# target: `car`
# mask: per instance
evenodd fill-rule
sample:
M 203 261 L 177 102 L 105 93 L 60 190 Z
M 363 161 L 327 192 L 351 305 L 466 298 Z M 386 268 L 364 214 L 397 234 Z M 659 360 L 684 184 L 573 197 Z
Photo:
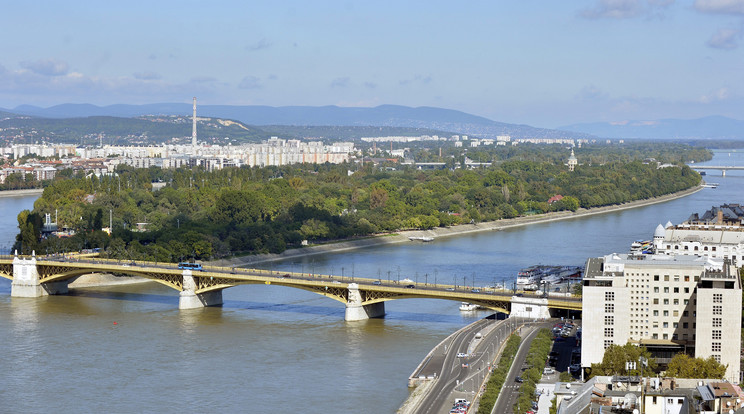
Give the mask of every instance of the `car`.
M 379 280 L 375 280 L 374 282 L 373 280 L 373 285 L 381 285 L 381 281 Z
M 480 290 L 478 289 L 472 289 L 471 292 L 474 293 L 480 293 Z
M 547 375 L 550 375 L 555 373 L 555 371 L 554 369 L 550 367 L 546 367 L 545 369 L 544 367 L 543 373 Z
M 577 363 L 573 363 L 575 364 L 570 365 L 569 370 L 572 372 L 577 372 L 581 370 L 581 365 Z
M 466 353 L 463 353 L 461 352 L 456 354 L 457 358 L 464 358 L 468 356 Z
M 288 274 L 283 274 L 282 277 L 285 278 L 290 278 L 291 276 L 291 275 L 287 273 Z
M 556 351 L 551 351 L 549 354 L 550 357 L 556 357 L 560 354 Z
M 522 383 L 523 383 L 524 380 L 519 376 L 518 376 L 516 377 L 515 378 L 515 382 Z
M 340 284 L 341 282 L 337 280 L 333 280 L 332 284 L 333 283 L 336 284 Z
M 447 288 L 446 287 L 446 291 L 455 291 L 455 288 L 451 287 Z
M 407 288 L 415 288 L 415 285 L 411 284 L 404 286 Z

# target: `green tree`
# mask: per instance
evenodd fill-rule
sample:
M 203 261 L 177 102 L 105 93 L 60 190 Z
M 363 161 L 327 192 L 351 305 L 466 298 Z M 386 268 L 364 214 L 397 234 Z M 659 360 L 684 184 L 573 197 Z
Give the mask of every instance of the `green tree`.
M 706 359 L 700 358 L 694 358 L 684 353 L 676 353 L 669 363 L 666 373 L 667 376 L 681 378 L 724 378 L 727 369 L 727 365 L 723 365 L 719 363 L 712 357 Z
M 651 356 L 650 352 L 644 347 L 628 343 L 623 346 L 612 344 L 605 350 L 602 362 L 591 364 L 590 377 L 601 375 L 605 376 L 620 375 L 653 375 L 657 366 L 656 362 Z M 636 363 L 636 369 L 628 369 L 626 363 Z M 641 364 L 641 359 L 647 360 L 647 365 Z

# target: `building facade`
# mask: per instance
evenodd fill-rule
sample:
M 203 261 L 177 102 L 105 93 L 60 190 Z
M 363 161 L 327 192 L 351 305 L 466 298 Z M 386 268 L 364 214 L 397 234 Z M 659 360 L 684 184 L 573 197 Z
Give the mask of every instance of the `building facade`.
M 728 366 L 725 378 L 733 382 L 739 382 L 740 360 L 742 289 L 736 267 L 724 260 L 692 255 L 626 255 L 612 254 L 598 258 L 590 258 L 586 264 L 582 300 L 583 312 L 582 368 L 601 362 L 606 348 L 613 344 L 623 345 L 629 342 L 647 347 L 661 365 L 666 364 L 677 352 L 685 352 L 695 357 L 707 358 L 711 357 Z

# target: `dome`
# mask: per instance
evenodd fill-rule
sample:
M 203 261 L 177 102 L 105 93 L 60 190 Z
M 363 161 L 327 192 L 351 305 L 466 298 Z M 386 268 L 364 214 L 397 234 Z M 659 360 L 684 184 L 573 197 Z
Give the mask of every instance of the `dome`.
M 658 238 L 663 238 L 665 235 L 665 230 L 664 228 L 660 223 L 655 230 L 654 235 L 653 237 L 655 238 L 660 237 Z
M 672 222 L 670 221 L 668 221 L 664 227 L 666 228 L 664 229 L 669 228 L 674 226 Z

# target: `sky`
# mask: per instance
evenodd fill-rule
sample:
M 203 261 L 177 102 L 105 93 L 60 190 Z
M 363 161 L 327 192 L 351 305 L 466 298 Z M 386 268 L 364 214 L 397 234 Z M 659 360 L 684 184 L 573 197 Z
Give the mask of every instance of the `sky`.
M 462 111 L 497 121 L 550 128 L 584 122 L 618 122 L 669 118 L 692 119 L 716 114 L 744 120 L 744 0 L 706 0 L 446 1 L 429 0 L 417 1 L 189 1 L 37 1 L 4 1 L 0 21 L 0 109 L 27 104 L 45 107 L 66 103 L 115 104 L 190 103 L 194 95 L 204 105 L 337 106 L 370 107 L 385 104 L 440 107 Z

